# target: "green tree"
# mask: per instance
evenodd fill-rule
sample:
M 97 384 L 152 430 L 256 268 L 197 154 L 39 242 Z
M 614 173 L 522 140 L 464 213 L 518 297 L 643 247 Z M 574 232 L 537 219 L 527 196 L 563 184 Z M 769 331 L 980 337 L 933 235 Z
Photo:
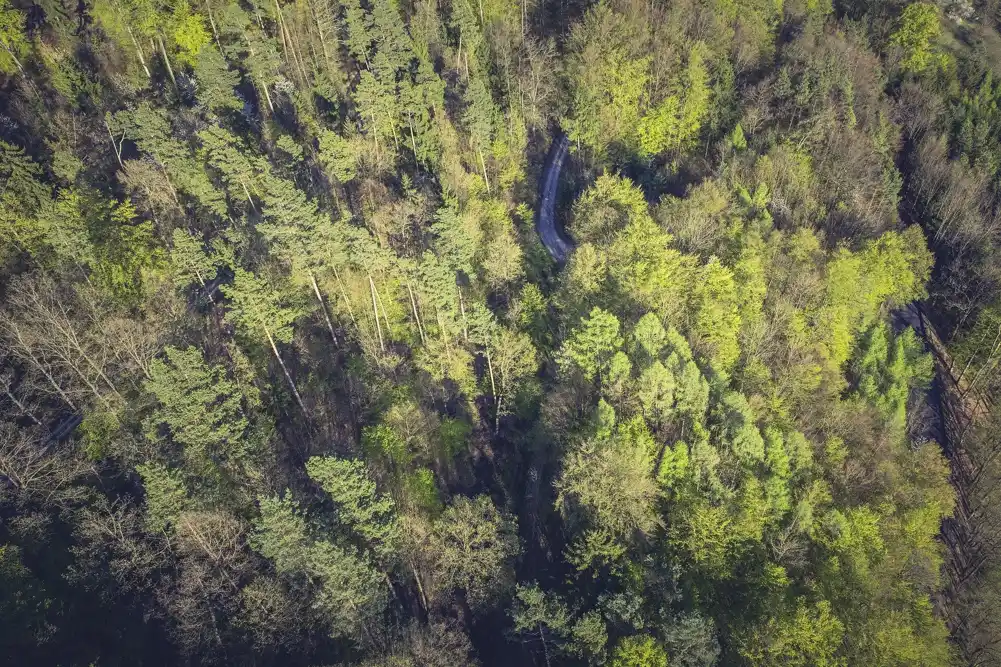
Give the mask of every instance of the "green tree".
M 623 638 L 617 645 L 611 657 L 610 667 L 668 667 L 668 658 L 666 653 L 653 638 L 647 635 L 634 635 Z
M 514 584 L 513 563 L 520 550 L 515 522 L 512 517 L 499 511 L 488 496 L 479 496 L 473 499 L 458 497 L 434 523 L 423 550 L 427 564 L 428 597 L 433 600 L 446 597 L 451 591 L 462 591 L 469 606 L 475 611 L 485 610 L 498 604 Z
M 579 371 L 585 380 L 590 381 L 602 374 L 607 369 L 612 356 L 622 344 L 619 320 L 612 314 L 595 306 L 587 318 L 582 319 L 579 326 L 575 328 L 564 342 L 557 354 L 557 361 L 563 372 Z
M 28 41 L 25 34 L 25 16 L 21 11 L 11 6 L 9 0 L 4 0 L 0 5 L 0 45 L 3 49 L 0 53 L 0 71 L 8 74 L 19 73 L 26 76 L 21 59 L 25 57 L 28 49 Z
M 223 285 L 222 291 L 230 302 L 228 314 L 251 340 L 264 333 L 275 358 L 281 367 L 295 399 L 301 410 L 306 414 L 307 411 L 293 379 L 278 350 L 276 341 L 290 342 L 292 335 L 292 325 L 299 315 L 299 310 L 289 303 L 287 295 L 273 288 L 255 275 L 241 268 L 236 268 L 233 285 Z
M 830 603 L 822 600 L 813 605 L 801 598 L 796 601 L 795 610 L 781 618 L 771 618 L 742 643 L 741 654 L 755 665 L 776 665 L 834 667 L 848 664 L 839 654 L 840 647 L 845 638 L 845 627 L 832 612 Z
M 148 530 L 164 532 L 173 527 L 180 515 L 189 506 L 188 493 L 181 477 L 177 473 L 158 463 L 152 462 L 139 465 L 136 469 L 142 479 L 146 497 L 146 525 Z
M 241 480 L 254 474 L 261 444 L 253 436 L 242 405 L 242 395 L 237 384 L 229 379 L 223 366 L 207 364 L 198 348 L 181 349 L 166 347 L 163 359 L 154 359 L 150 367 L 150 377 L 143 386 L 156 400 L 158 405 L 146 423 L 153 437 L 165 426 L 172 441 L 181 446 L 186 464 L 195 478 L 215 479 L 224 472 Z
M 917 74 L 921 74 L 941 60 L 935 54 L 934 43 L 941 33 L 941 26 L 938 7 L 932 3 L 916 2 L 905 6 L 899 20 L 899 28 L 890 36 L 890 44 L 901 49 L 902 55 L 900 66 L 903 71 Z
M 307 472 L 333 500 L 337 509 L 338 520 L 360 534 L 373 549 L 383 557 L 390 557 L 396 548 L 398 528 L 393 500 L 378 493 L 374 482 L 370 479 L 364 462 L 357 460 L 340 459 L 332 457 L 312 457 L 306 463 Z

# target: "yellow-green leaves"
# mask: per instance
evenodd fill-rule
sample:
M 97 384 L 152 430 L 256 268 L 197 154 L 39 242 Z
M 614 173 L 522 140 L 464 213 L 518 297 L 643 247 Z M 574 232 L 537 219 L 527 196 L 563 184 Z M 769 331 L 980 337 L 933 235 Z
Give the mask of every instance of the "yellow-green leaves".
M 206 26 L 206 21 L 200 14 L 192 13 L 186 2 L 179 2 L 174 12 L 173 19 L 172 37 L 178 50 L 178 60 L 183 63 L 194 66 L 201 49 L 210 42 L 211 36 Z
M 0 72 L 7 74 L 23 72 L 23 66 L 20 59 L 26 54 L 28 47 L 28 42 L 25 32 L 25 15 L 19 10 L 11 7 L 9 0 L 0 0 Z
M 703 121 L 709 110 L 710 91 L 708 85 L 708 74 L 703 62 L 704 47 L 697 43 L 690 51 L 686 68 L 676 85 L 677 90 L 647 112 L 640 120 L 636 129 L 640 153 L 646 156 L 651 156 L 667 151 L 680 152 L 690 147 L 698 137 Z
M 941 27 L 938 6 L 928 2 L 917 2 L 907 6 L 901 15 L 898 29 L 890 38 L 891 45 L 898 47 L 902 53 L 900 64 L 902 71 L 920 74 L 942 61 L 943 56 L 935 52 L 934 43 L 941 33 Z
M 619 321 L 615 316 L 595 306 L 587 318 L 583 319 L 579 325 L 564 343 L 558 354 L 558 363 L 564 372 L 579 371 L 585 380 L 591 381 L 606 369 L 614 353 L 622 345 L 622 339 L 619 334 Z

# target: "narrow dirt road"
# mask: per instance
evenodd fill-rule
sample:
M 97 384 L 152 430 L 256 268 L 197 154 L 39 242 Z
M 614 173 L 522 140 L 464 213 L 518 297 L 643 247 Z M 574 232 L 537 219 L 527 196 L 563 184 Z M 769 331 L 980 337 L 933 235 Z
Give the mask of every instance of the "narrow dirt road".
M 551 256 L 558 262 L 563 263 L 573 248 L 571 241 L 557 228 L 555 217 L 555 206 L 560 172 L 569 147 L 569 140 L 566 135 L 561 134 L 555 137 L 546 162 L 541 180 L 540 199 L 540 207 L 536 227 L 541 239 Z

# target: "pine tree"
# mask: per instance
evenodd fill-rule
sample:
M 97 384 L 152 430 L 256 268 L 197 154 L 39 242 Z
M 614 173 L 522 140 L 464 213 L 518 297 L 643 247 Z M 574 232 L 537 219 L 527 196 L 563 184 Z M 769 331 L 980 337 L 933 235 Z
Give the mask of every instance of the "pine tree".
M 189 505 L 188 492 L 180 475 L 159 463 L 149 462 L 137 466 L 136 470 L 142 479 L 146 497 L 146 526 L 149 531 L 164 532 L 173 528 L 181 514 Z
M 322 457 L 312 457 L 306 464 L 307 473 L 334 500 L 339 520 L 363 537 L 372 549 L 384 559 L 391 557 L 395 550 L 398 528 L 392 499 L 378 493 L 374 482 L 370 480 L 364 461 Z
M 276 342 L 290 343 L 293 331 L 292 325 L 299 315 L 299 310 L 289 304 L 286 297 L 250 272 L 237 267 L 232 285 L 223 285 L 222 290 L 229 302 L 228 314 L 250 339 L 256 339 L 263 333 L 276 359 L 281 367 L 295 399 L 304 414 L 308 414 L 297 388 L 278 350 Z
M 236 475 L 238 479 L 246 478 L 256 466 L 259 452 L 255 451 L 256 442 L 249 432 L 249 424 L 241 403 L 242 395 L 237 385 L 227 378 L 223 367 L 206 363 L 198 348 L 180 349 L 169 347 L 164 350 L 165 358 L 154 360 L 150 368 L 151 376 L 143 387 L 153 395 L 159 404 L 148 420 L 148 426 L 154 437 L 161 426 L 166 426 L 171 440 L 182 447 L 184 460 L 192 475 L 218 480 L 222 474 Z
M 243 103 L 236 95 L 234 91 L 240 81 L 239 73 L 230 69 L 225 59 L 216 47 L 212 45 L 206 45 L 200 49 L 194 64 L 194 72 L 198 85 L 199 90 L 198 97 L 200 102 L 213 111 L 217 113 L 233 110 L 238 111 L 243 108 Z

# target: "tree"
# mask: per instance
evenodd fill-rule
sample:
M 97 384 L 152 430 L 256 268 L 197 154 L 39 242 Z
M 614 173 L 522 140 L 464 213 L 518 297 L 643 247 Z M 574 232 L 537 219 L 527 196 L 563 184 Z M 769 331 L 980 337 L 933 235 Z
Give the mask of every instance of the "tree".
M 287 297 L 250 272 L 238 267 L 232 285 L 224 285 L 221 290 L 230 301 L 228 314 L 245 332 L 252 339 L 263 332 L 277 361 L 281 367 L 295 399 L 303 413 L 307 411 L 296 386 L 277 348 L 276 341 L 290 342 L 292 335 L 292 324 L 300 312 L 289 303 Z
M 312 457 L 306 464 L 308 474 L 315 481 L 332 497 L 337 508 L 339 520 L 361 535 L 375 551 L 384 557 L 388 557 L 395 551 L 398 528 L 393 500 L 377 493 L 376 486 L 370 479 L 366 471 L 364 462 L 357 460 L 338 459 L 333 457 Z
M 652 637 L 645 635 L 632 635 L 620 641 L 612 655 L 610 667 L 667 667 L 669 663 L 664 649 L 659 646 Z
M 168 347 L 163 351 L 166 358 L 153 360 L 150 377 L 143 387 L 153 395 L 159 404 L 147 421 L 152 437 L 156 438 L 161 425 L 166 426 L 171 440 L 182 447 L 184 461 L 193 477 L 221 481 L 220 476 L 234 476 L 239 483 L 255 474 L 262 444 L 251 431 L 242 403 L 242 393 L 236 383 L 228 379 L 224 367 L 206 363 L 201 352 L 195 348 L 179 349 Z
M 901 70 L 920 75 L 940 60 L 933 53 L 933 43 L 941 33 L 939 11 L 936 5 L 930 3 L 916 2 L 905 7 L 900 17 L 898 30 L 890 36 L 890 44 L 901 49 L 903 56 L 900 62 Z
M 271 497 L 260 499 L 260 517 L 254 523 L 255 532 L 251 539 L 253 548 L 273 563 L 278 573 L 291 578 L 305 577 L 312 597 L 312 607 L 324 616 L 333 637 L 359 637 L 365 628 L 382 609 L 386 601 L 385 583 L 383 577 L 364 559 L 330 541 L 311 537 L 309 525 L 296 502 L 288 498 Z
M 579 326 L 575 328 L 564 342 L 557 355 L 557 361 L 563 372 L 579 371 L 585 380 L 592 381 L 607 368 L 613 354 L 622 345 L 622 339 L 619 334 L 620 324 L 615 316 L 595 306 L 587 318 L 582 319 Z
M 462 592 L 466 602 L 474 612 L 483 611 L 497 605 L 514 584 L 513 562 L 519 551 L 516 525 L 512 517 L 498 511 L 488 496 L 479 496 L 473 499 L 458 497 L 434 523 L 422 549 L 424 562 L 423 577 L 430 601 L 443 601 L 453 592 Z
M 497 326 L 486 346 L 486 353 L 491 389 L 495 405 L 495 416 L 494 427 L 495 433 L 499 428 L 500 416 L 510 410 L 510 399 L 518 390 L 519 386 L 535 373 L 538 367 L 536 350 L 528 336 L 514 332 L 502 326 Z M 508 404 L 503 401 L 508 398 Z
M 173 527 L 188 504 L 188 491 L 177 473 L 160 464 L 151 462 L 139 465 L 136 469 L 142 479 L 146 495 L 146 515 L 145 522 L 148 530 L 153 531 L 164 532 Z
M 25 18 L 21 11 L 10 6 L 9 0 L 4 0 L 0 7 L 0 46 L 4 47 L 0 55 L 0 71 L 9 74 L 18 72 L 27 77 L 21 59 L 25 57 L 28 47 L 28 41 L 25 36 Z
M 572 448 L 564 458 L 560 475 L 554 484 L 557 492 L 556 505 L 571 526 L 578 529 L 585 527 L 609 538 L 614 542 L 630 544 L 640 535 L 651 535 L 659 522 L 653 506 L 659 492 L 652 475 L 654 443 L 641 418 L 616 425 L 614 432 L 607 431 Z M 578 550 L 577 567 L 582 570 L 593 560 L 590 554 Z
M 237 111 L 243 108 L 243 103 L 234 91 L 240 82 L 239 74 L 231 69 L 222 54 L 212 44 L 203 44 L 198 50 L 194 62 L 194 72 L 199 88 L 199 101 L 210 109 L 217 113 L 229 110 Z
M 746 640 L 741 649 L 741 654 L 747 659 L 762 665 L 815 665 L 819 667 L 832 667 L 849 664 L 837 655 L 844 636 L 845 626 L 832 614 L 830 603 L 823 600 L 811 605 L 801 598 L 796 601 L 795 611 L 781 619 L 771 619 L 757 632 Z
M 541 645 L 547 665 L 551 664 L 550 659 L 550 646 L 559 647 L 559 643 L 570 633 L 571 627 L 570 613 L 565 604 L 556 596 L 540 589 L 536 583 L 530 586 L 517 585 L 515 600 L 511 613 L 515 631 L 523 636 L 525 641 L 533 641 L 537 638 Z

